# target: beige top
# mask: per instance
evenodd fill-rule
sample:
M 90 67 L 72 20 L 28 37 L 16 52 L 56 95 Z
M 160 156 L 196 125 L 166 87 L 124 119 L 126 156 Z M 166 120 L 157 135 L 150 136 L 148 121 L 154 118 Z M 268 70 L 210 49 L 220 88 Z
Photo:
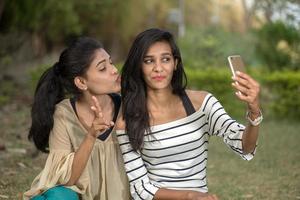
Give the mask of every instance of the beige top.
M 45 191 L 53 186 L 66 184 L 71 175 L 71 169 L 75 151 L 78 149 L 84 138 L 87 133 L 86 129 L 82 126 L 75 113 L 68 98 L 57 104 L 54 116 L 54 125 L 49 137 L 49 154 L 44 168 L 38 176 L 34 180 L 29 191 L 24 193 L 24 199 L 26 200 Z M 85 169 L 76 184 L 76 185 L 68 187 L 80 194 L 81 198 L 84 200 L 126 200 L 130 199 L 128 180 L 124 168 L 124 164 L 114 130 L 105 141 L 97 139 L 95 143 L 89 160 Z

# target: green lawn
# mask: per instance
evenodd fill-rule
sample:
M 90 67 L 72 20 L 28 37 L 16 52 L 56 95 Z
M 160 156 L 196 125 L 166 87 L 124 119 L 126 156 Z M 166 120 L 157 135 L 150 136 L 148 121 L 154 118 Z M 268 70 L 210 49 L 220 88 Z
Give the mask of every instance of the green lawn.
M 259 139 L 259 144 L 256 155 L 250 162 L 244 161 L 227 147 L 223 142 L 221 138 L 215 137 L 210 139 L 209 149 L 208 172 L 208 183 L 210 192 L 218 195 L 220 199 L 224 200 L 251 199 L 267 200 L 282 199 L 300 199 L 300 124 L 287 122 L 269 121 L 265 120 L 261 128 L 261 133 Z M 20 199 L 22 192 L 29 188 L 33 179 L 42 168 L 45 160 L 45 154 L 40 154 L 36 157 L 33 145 L 28 142 L 26 137 L 30 122 L 29 115 L 29 109 L 18 105 L 13 105 L 6 108 L 0 112 L 0 144 L 5 144 L 6 150 L 0 152 L 0 200 L 5 199 Z
M 259 138 L 258 146 L 255 157 L 250 161 L 244 161 L 227 147 L 220 138 L 216 137 L 211 138 L 209 148 L 208 173 L 208 179 L 209 191 L 216 194 L 223 200 L 228 199 L 232 200 L 245 199 L 283 199 L 300 199 L 300 124 L 294 123 L 274 121 L 264 122 L 262 125 Z

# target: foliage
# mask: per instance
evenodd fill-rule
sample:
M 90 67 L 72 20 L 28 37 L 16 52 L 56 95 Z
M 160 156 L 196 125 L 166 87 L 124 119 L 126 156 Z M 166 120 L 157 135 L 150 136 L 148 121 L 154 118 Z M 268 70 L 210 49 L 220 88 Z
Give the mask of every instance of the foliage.
M 79 16 L 75 13 L 73 1 L 69 0 L 63 1 L 57 1 L 53 0 L 43 1 L 28 0 L 24 1 L 15 0 L 11 0 L 6 2 L 1 22 L 2 29 L 8 32 L 23 32 L 36 33 L 44 37 L 46 41 L 50 42 L 54 42 L 61 41 L 67 36 L 71 34 L 79 34 L 81 31 L 81 26 L 79 22 Z
M 0 79 L 1 84 L 0 85 L 0 106 L 2 106 L 6 104 L 11 103 L 11 100 L 16 96 L 18 85 L 14 79 L 13 78 L 13 77 L 7 75 L 3 75 Z
M 266 24 L 260 29 L 256 31 L 257 39 L 256 49 L 257 55 L 267 66 L 271 70 L 281 70 L 284 68 L 296 69 L 300 69 L 300 30 L 290 25 L 285 24 L 282 22 L 279 21 L 275 22 Z
M 199 70 L 187 68 L 186 71 L 188 78 L 188 82 L 189 88 L 208 91 L 214 95 L 218 99 L 225 109 L 232 117 L 236 118 L 236 117 L 240 118 L 245 115 L 245 105 L 241 102 L 235 97 L 234 90 L 231 86 L 231 71 L 224 67 L 218 69 L 214 68 Z
M 249 74 L 251 74 L 254 78 L 260 82 L 262 91 L 261 94 L 261 103 L 266 117 L 285 118 L 296 120 L 300 120 L 300 72 L 288 71 L 278 72 L 269 72 L 261 70 L 250 70 Z M 234 118 L 239 117 L 244 117 L 246 106 L 235 97 L 233 88 L 231 86 L 231 76 L 230 71 L 226 68 L 218 68 L 220 69 L 213 68 L 200 70 L 187 68 L 186 70 L 188 78 L 189 87 L 192 88 L 209 91 L 218 98 L 228 113 Z
M 204 68 L 214 66 L 223 66 L 227 62 L 226 57 L 237 54 L 241 55 L 247 64 L 256 64 L 257 60 L 254 54 L 254 48 L 252 44 L 254 39 L 252 33 L 250 32 L 244 35 L 239 33 L 229 32 L 217 27 L 195 28 L 188 27 L 185 37 L 179 39 L 179 44 L 185 64 L 190 67 L 195 68 Z
M 51 65 L 41 65 L 39 66 L 28 71 L 28 72 L 30 79 L 29 83 L 28 83 L 30 90 L 32 93 L 33 94 L 37 85 L 38 82 L 41 76 L 50 66 Z
M 300 120 L 300 72 L 288 71 L 281 71 L 283 72 L 276 71 L 264 77 L 265 82 L 270 94 L 271 94 L 271 98 L 269 103 L 269 107 L 271 108 L 273 116 L 279 118 L 287 118 L 296 120 Z

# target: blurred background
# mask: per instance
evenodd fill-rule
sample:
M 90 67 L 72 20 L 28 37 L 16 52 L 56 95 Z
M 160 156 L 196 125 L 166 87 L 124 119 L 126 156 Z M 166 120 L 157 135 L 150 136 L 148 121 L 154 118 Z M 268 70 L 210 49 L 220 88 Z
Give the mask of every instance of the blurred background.
M 260 82 L 262 88 L 261 101 L 265 120 L 263 124 L 256 158 L 248 163 L 235 156 L 222 142 L 219 138 L 212 138 L 208 168 L 208 181 L 210 192 L 215 193 L 222 199 L 300 199 L 300 132 L 300 0 L 134 0 L 91 0 L 87 1 L 75 0 L 46 0 L 42 1 L 32 0 L 0 0 L 0 172 L 2 177 L 0 181 L 0 199 L 20 199 L 22 192 L 29 188 L 33 179 L 43 167 L 46 155 L 38 153 L 27 139 L 27 135 L 30 124 L 30 108 L 36 83 L 42 72 L 56 62 L 62 49 L 78 36 L 91 36 L 101 41 L 120 70 L 133 40 L 138 33 L 148 28 L 155 27 L 170 30 L 175 36 L 181 51 L 188 78 L 189 88 L 209 91 L 217 97 L 231 116 L 245 123 L 245 106 L 234 97 L 234 92 L 230 85 L 231 75 L 227 62 L 227 56 L 237 54 L 243 57 L 248 73 Z

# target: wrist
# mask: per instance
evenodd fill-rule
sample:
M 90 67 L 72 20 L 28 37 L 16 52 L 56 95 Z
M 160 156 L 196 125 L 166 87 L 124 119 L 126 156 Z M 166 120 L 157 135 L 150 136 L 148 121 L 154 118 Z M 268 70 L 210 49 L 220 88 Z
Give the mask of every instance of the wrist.
M 93 143 L 96 139 L 96 135 L 95 137 L 94 134 L 89 131 L 87 135 L 86 133 L 86 139 L 92 141 Z
M 263 118 L 263 116 L 261 111 L 259 108 L 259 110 L 254 112 L 250 110 L 248 110 L 246 114 L 246 118 L 252 126 L 257 126 L 262 122 Z

